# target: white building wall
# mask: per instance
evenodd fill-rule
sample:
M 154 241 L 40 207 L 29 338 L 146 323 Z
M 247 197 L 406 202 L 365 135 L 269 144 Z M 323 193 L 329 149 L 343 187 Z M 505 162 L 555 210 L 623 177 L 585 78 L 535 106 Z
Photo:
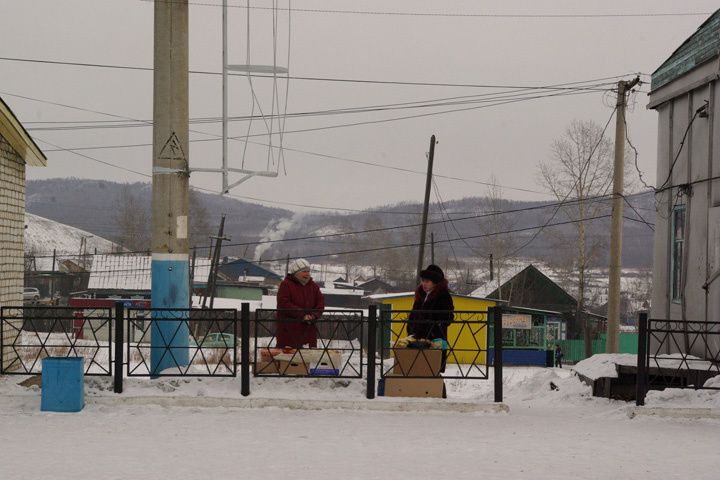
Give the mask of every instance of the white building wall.
M 720 259 L 715 260 L 715 253 L 718 249 L 716 232 L 720 227 L 716 224 L 720 216 L 713 208 L 720 206 L 720 180 L 712 181 L 706 180 L 720 174 L 720 109 L 716 100 L 720 99 L 720 83 L 717 79 L 688 91 L 683 92 L 692 82 L 687 74 L 650 96 L 659 98 L 668 91 L 678 91 L 677 95 L 657 107 L 658 117 L 658 137 L 657 184 L 659 188 L 668 177 L 669 169 L 677 154 L 689 122 L 695 113 L 705 102 L 709 102 L 708 115 L 696 118 L 676 162 L 668 185 L 692 183 L 690 193 L 679 200 L 686 205 L 685 258 L 685 271 L 684 304 L 671 301 L 671 261 L 672 249 L 671 216 L 672 206 L 677 200 L 678 189 L 674 188 L 657 195 L 658 211 L 656 222 L 654 253 L 652 317 L 701 321 L 720 321 L 720 278 L 707 285 L 720 264 Z M 720 336 L 716 336 L 713 342 L 716 349 L 720 343 Z M 699 69 L 717 68 L 717 62 Z M 692 78 L 705 73 L 695 71 Z
M 0 306 L 15 306 L 22 305 L 23 275 L 23 244 L 25 197 L 25 163 L 4 138 L 0 135 Z M 13 334 L 14 329 L 4 326 L 3 337 L 6 344 Z M 12 360 L 11 353 L 4 349 L 2 361 L 5 366 Z

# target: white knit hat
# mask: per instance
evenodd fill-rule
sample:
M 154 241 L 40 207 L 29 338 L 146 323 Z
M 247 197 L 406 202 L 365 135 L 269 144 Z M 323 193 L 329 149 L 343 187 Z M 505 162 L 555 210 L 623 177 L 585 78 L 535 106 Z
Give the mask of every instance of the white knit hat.
M 301 259 L 296 259 L 290 262 L 289 267 L 288 273 L 293 274 L 297 273 L 301 271 L 310 271 L 310 264 L 307 260 L 300 258 Z

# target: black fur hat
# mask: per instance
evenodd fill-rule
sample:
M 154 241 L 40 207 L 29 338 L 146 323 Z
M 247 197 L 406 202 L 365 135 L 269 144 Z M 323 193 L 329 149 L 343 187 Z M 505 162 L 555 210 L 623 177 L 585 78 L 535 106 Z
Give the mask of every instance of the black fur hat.
M 425 269 L 420 272 L 420 279 L 426 279 L 430 280 L 437 285 L 445 279 L 444 273 L 441 268 L 436 265 L 432 264 Z

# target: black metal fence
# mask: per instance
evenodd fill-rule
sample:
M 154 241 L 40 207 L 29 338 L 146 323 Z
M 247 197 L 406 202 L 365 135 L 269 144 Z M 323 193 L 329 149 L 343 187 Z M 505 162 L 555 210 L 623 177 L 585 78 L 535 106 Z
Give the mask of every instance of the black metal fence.
M 367 378 L 367 398 L 375 398 L 377 367 L 382 380 L 391 376 L 440 377 L 450 379 L 488 380 L 488 366 L 493 364 L 495 401 L 502 402 L 502 307 L 496 307 L 487 311 L 453 312 L 452 323 L 429 316 L 428 312 L 417 312 L 409 319 L 410 312 L 383 310 L 379 319 L 377 306 L 370 306 L 368 318 L 361 310 L 326 310 L 322 312 L 304 312 L 260 309 L 252 316 L 247 303 L 242 306 L 241 315 L 234 309 L 152 309 L 126 308 L 120 301 L 114 308 L 30 307 L 3 307 L 0 311 L 0 356 L 11 360 L 0 367 L 3 374 L 41 374 L 41 359 L 48 356 L 86 357 L 85 375 L 114 375 L 114 392 L 122 393 L 124 373 L 132 377 L 176 377 L 237 376 L 237 365 L 241 366 L 241 394 L 250 394 L 249 377 L 306 377 Z M 416 332 L 418 344 L 404 344 L 408 325 Z M 489 351 L 489 330 L 493 332 L 495 349 Z M 440 328 L 442 336 L 428 339 L 434 328 Z
M 386 360 L 382 362 L 381 377 L 394 376 L 410 376 L 418 378 L 427 378 L 438 377 L 441 372 L 444 379 L 468 379 L 487 380 L 490 362 L 488 344 L 488 311 L 483 311 L 393 311 L 381 316 L 378 326 L 383 333 L 383 340 L 380 347 L 381 357 Z
M 256 311 L 250 327 L 253 335 L 253 375 L 257 377 L 262 376 L 283 376 L 353 378 L 362 378 L 364 360 L 362 351 L 365 318 L 362 310 L 339 310 L 309 311 L 260 309 Z
M 48 357 L 85 357 L 84 374 L 92 376 L 110 376 L 112 371 L 112 348 L 113 340 L 111 327 L 112 311 L 107 308 L 88 308 L 80 310 L 67 307 L 55 307 L 26 306 L 21 307 L 0 307 L 0 358 L 10 358 L 6 361 L 0 361 L 0 373 L 25 375 L 41 373 L 42 359 Z
M 238 362 L 237 349 L 239 344 L 237 311 L 233 309 L 143 309 L 129 308 L 125 310 L 127 372 L 127 376 L 152 377 L 168 376 L 177 377 L 236 376 Z
M 707 385 L 707 380 L 720 374 L 720 322 L 691 321 L 658 319 L 648 319 L 646 312 L 639 315 L 639 326 L 636 405 L 644 405 L 645 397 L 649 389 L 661 390 L 667 388 L 685 388 L 715 390 L 720 390 L 720 386 Z

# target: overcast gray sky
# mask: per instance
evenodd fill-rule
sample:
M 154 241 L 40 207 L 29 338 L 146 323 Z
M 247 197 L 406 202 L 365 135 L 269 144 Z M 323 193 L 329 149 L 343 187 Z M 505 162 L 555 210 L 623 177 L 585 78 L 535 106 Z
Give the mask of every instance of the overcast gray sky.
M 392 1 L 294 0 L 295 8 L 394 12 L 539 15 L 525 18 L 343 14 L 311 11 L 278 14 L 278 65 L 288 63 L 288 23 L 290 27 L 290 71 L 292 76 L 483 85 L 536 86 L 577 82 L 638 72 L 650 74 L 706 19 L 707 15 L 552 18 L 545 14 L 589 14 L 710 13 L 717 8 L 717 0 L 684 1 L 656 0 L 598 2 L 517 0 L 503 2 L 402 0 Z M 344 161 L 329 156 L 424 171 L 430 134 L 438 135 L 435 173 L 486 182 L 493 174 L 502 186 L 537 191 L 537 163 L 548 156 L 550 144 L 573 119 L 593 120 L 603 126 L 611 113 L 608 94 L 593 92 L 587 94 L 544 98 L 460 112 L 376 124 L 285 134 L 284 146 L 327 156 L 289 151 L 285 153 L 287 174 L 274 179 L 254 178 L 231 192 L 235 195 L 331 207 L 360 208 L 423 198 L 424 176 Z M 1 0 L 0 5 L 0 56 L 6 57 L 152 67 L 153 3 L 141 0 Z M 13 96 L 18 95 L 135 119 L 152 119 L 152 72 L 0 61 L 0 94 L 28 128 L 49 127 L 32 122 L 110 120 L 114 118 Z M 476 95 L 495 95 L 508 89 L 290 80 L 287 112 L 305 112 Z M 190 5 L 190 69 L 221 71 L 221 9 L 216 6 Z M 151 127 L 130 128 L 30 131 L 44 150 L 64 148 L 151 143 Z M 120 170 L 68 152 L 48 151 L 49 167 L 28 169 L 28 180 L 70 176 L 121 181 L 149 181 L 146 177 Z M 640 152 L 639 164 L 649 181 L 655 181 L 656 113 L 646 110 L 647 96 L 639 93 L 628 116 L 631 139 Z M 481 105 L 476 104 L 286 119 L 285 131 L 383 119 Z M 191 75 L 190 117 L 218 117 L 221 112 L 220 76 Z M 252 63 L 272 64 L 271 10 L 254 9 L 251 13 L 250 51 Z M 151 168 L 151 147 L 85 150 L 81 154 L 148 174 Z M 246 9 L 231 8 L 230 63 L 246 63 Z M 191 167 L 220 166 L 220 141 L 193 142 L 190 153 Z M 438 184 L 444 199 L 486 194 L 486 187 L 475 183 L 438 178 Z M 250 90 L 246 77 L 231 80 L 231 116 L 251 114 Z M 266 169 L 267 148 L 254 145 L 246 151 L 245 167 Z M 193 139 L 218 138 L 220 123 L 191 124 Z M 257 94 L 264 112 L 271 111 L 271 80 L 256 79 Z M 191 176 L 192 185 L 219 190 L 219 176 L 199 173 Z M 505 198 L 546 199 L 548 195 L 504 188 Z M 232 141 L 230 165 L 240 167 L 244 144 Z M 232 135 L 246 135 L 247 122 L 235 122 L 230 129 Z M 264 124 L 256 120 L 250 133 L 264 133 Z M 251 6 L 271 6 L 271 0 L 254 0 Z M 220 0 L 195 0 L 199 3 L 220 4 Z M 229 0 L 231 5 L 245 5 L 244 0 Z M 267 143 L 267 137 L 253 137 L 254 141 Z M 279 83 L 282 101 L 286 83 Z

